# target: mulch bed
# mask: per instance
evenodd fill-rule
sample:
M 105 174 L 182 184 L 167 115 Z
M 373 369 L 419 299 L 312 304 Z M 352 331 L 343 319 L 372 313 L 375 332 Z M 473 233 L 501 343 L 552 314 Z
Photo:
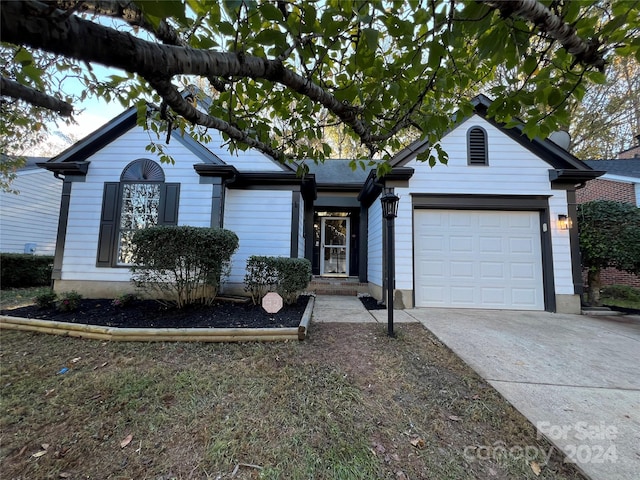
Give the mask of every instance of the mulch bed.
M 378 301 L 378 300 L 371 296 L 360 296 L 359 298 L 362 303 L 367 310 L 386 310 L 386 306 Z
M 9 316 L 112 327 L 139 328 L 278 328 L 295 327 L 299 325 L 310 297 L 302 295 L 294 305 L 285 305 L 281 311 L 273 315 L 266 313 L 262 307 L 251 303 L 241 303 L 230 301 L 217 301 L 211 306 L 195 305 L 180 309 L 165 306 L 153 300 L 138 300 L 124 307 L 114 306 L 111 299 L 82 299 L 76 312 L 61 312 L 54 309 L 42 309 L 34 305 L 7 310 L 1 310 L 0 314 Z

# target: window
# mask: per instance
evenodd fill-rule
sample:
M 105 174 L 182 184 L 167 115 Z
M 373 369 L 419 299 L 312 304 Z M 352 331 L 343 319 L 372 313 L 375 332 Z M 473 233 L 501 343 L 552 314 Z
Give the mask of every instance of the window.
M 488 159 L 487 136 L 486 132 L 483 128 L 476 126 L 468 130 L 467 134 L 468 150 L 468 165 L 488 165 Z
M 160 185 L 157 183 L 127 183 L 122 185 L 122 200 L 120 210 L 120 217 L 118 239 L 117 243 L 118 247 L 117 263 L 123 265 L 131 264 L 133 259 L 132 254 L 132 241 L 133 235 L 137 229 L 158 225 L 158 212 L 160 201 Z
M 177 225 L 179 184 L 166 184 L 163 170 L 155 161 L 147 159 L 139 159 L 130 163 L 123 171 L 119 182 L 105 182 L 98 246 L 97 266 L 102 267 L 126 266 L 132 263 L 132 237 L 136 230 L 156 225 Z

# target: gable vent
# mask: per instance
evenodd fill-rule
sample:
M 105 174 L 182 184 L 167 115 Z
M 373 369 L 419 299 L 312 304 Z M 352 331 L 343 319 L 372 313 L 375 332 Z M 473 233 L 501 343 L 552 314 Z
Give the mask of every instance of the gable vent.
M 488 160 L 487 137 L 485 130 L 479 127 L 473 127 L 468 132 L 468 165 L 488 165 Z
M 160 182 L 164 182 L 165 176 L 163 171 L 159 164 L 152 160 L 148 159 L 137 159 L 126 166 L 121 175 L 121 181 L 147 181 L 151 182 L 155 181 Z

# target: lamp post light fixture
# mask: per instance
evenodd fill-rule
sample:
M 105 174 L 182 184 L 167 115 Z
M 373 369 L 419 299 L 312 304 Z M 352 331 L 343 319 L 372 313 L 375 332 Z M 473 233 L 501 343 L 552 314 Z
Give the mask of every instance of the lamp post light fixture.
M 393 193 L 393 188 L 386 188 L 384 193 L 381 198 L 382 213 L 387 222 L 387 300 L 388 322 L 388 336 L 394 337 L 393 318 L 393 296 L 395 275 L 394 254 L 395 247 L 394 236 L 394 220 L 397 216 L 399 197 Z

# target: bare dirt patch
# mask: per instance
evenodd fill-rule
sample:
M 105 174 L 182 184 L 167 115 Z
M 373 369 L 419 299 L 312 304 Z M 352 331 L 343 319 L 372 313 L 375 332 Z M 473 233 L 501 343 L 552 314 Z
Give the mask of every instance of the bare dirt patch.
M 397 327 L 398 338 L 390 339 L 379 324 L 313 324 L 306 342 L 228 344 L 114 343 L 2 330 L 0 394 L 0 460 L 4 479 L 64 478 L 137 479 L 333 479 L 523 479 L 582 479 L 582 475 L 545 441 L 537 438 L 535 428 L 420 324 L 402 324 Z

